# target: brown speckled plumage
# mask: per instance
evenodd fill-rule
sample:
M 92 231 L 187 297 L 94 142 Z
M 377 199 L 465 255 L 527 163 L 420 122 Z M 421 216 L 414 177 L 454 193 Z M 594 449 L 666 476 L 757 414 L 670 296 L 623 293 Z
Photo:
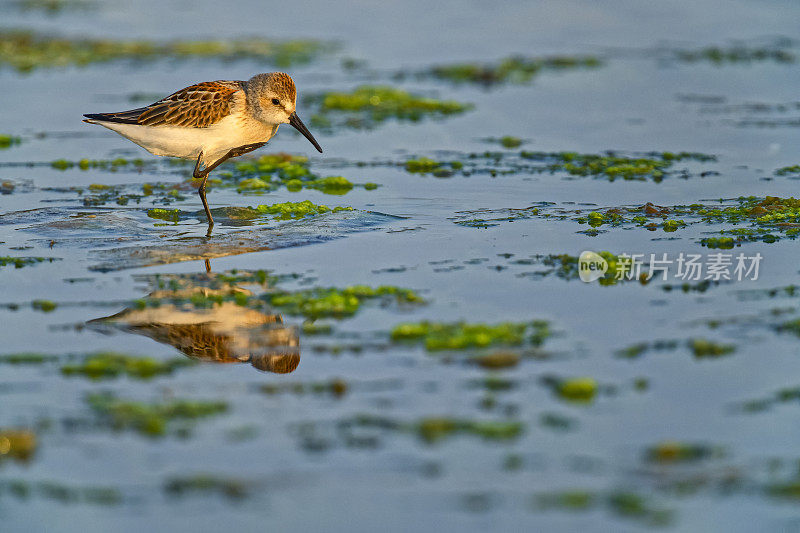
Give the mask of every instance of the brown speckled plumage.
M 152 126 L 161 125 L 170 125 L 201 128 L 210 126 L 231 113 L 234 94 L 242 88 L 238 82 L 228 81 L 216 81 L 199 83 L 180 90 L 161 100 L 147 107 L 145 111 L 139 115 L 137 120 L 139 124 Z

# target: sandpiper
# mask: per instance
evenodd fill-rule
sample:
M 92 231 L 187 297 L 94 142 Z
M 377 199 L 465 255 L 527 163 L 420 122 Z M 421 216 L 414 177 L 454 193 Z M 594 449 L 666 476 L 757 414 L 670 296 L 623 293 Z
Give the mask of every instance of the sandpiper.
M 262 146 L 275 135 L 280 124 L 287 123 L 300 131 L 321 154 L 323 150 L 296 113 L 296 88 L 290 75 L 280 72 L 258 74 L 246 81 L 222 80 L 195 84 L 180 90 L 148 106 L 126 111 L 110 113 L 86 114 L 84 122 L 101 125 L 118 133 L 156 155 L 196 160 L 193 177 L 202 180 L 198 190 L 208 221 L 208 237 L 214 224 L 206 198 L 205 189 L 209 173 L 226 160 L 252 151 Z

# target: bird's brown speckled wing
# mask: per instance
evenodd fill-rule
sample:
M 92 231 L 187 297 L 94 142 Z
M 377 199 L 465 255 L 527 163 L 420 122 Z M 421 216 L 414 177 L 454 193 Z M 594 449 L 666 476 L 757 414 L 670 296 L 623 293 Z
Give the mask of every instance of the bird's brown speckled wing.
M 146 107 L 115 113 L 107 113 L 84 115 L 91 119 L 112 122 L 156 126 L 165 125 L 198 128 L 204 128 L 214 124 L 230 114 L 234 106 L 236 93 L 242 89 L 242 82 L 221 80 L 200 83 L 184 88 Z

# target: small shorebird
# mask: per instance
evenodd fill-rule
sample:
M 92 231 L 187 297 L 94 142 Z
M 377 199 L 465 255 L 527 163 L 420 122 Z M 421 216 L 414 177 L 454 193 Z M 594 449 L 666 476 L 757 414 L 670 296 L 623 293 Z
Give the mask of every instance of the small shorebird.
M 252 151 L 262 146 L 275 135 L 280 124 L 288 123 L 301 132 L 321 154 L 322 149 L 296 113 L 296 89 L 292 78 L 285 73 L 274 72 L 255 75 L 247 81 L 230 81 L 224 80 L 199 83 L 180 90 L 148 106 L 127 111 L 110 113 L 84 114 L 87 123 L 98 124 L 118 133 L 156 155 L 196 160 L 193 177 L 200 180 L 199 193 L 208 221 L 208 237 L 214 224 L 204 191 L 209 173 L 226 160 Z

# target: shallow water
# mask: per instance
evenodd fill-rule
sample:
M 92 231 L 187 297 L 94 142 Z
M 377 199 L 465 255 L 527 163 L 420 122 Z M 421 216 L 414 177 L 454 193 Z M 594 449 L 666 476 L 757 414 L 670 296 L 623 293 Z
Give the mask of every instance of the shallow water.
M 81 123 L 80 114 L 134 107 L 129 95 L 162 94 L 199 80 L 242 79 L 274 67 L 264 61 L 197 59 L 43 68 L 24 74 L 1 67 L 0 133 L 20 136 L 21 143 L 0 150 L 0 183 L 11 182 L 0 195 L 0 256 L 59 258 L 21 267 L 0 266 L 0 517 L 6 530 L 121 531 L 236 528 L 244 530 L 557 530 L 790 531 L 799 528 L 796 406 L 797 336 L 787 324 L 798 319 L 797 295 L 790 291 L 764 292 L 798 283 L 793 225 L 776 230 L 777 242 L 745 242 L 731 249 L 703 248 L 701 240 L 742 225 L 677 216 L 689 224 L 671 233 L 630 223 L 594 227 L 574 219 L 605 208 L 685 205 L 748 196 L 794 197 L 798 181 L 774 170 L 798 164 L 800 62 L 691 63 L 666 59 L 665 51 L 730 45 L 770 46 L 777 36 L 797 39 L 795 2 L 705 1 L 654 6 L 639 2 L 369 3 L 300 3 L 290 8 L 248 1 L 221 11 L 210 2 L 103 2 L 50 14 L 2 3 L 3 27 L 116 39 L 307 38 L 338 41 L 340 47 L 305 64 L 288 66 L 301 94 L 297 112 L 307 121 L 313 111 L 302 95 L 378 83 L 475 105 L 462 114 L 415 122 L 388 120 L 365 130 L 340 127 L 315 131 L 323 156 L 287 127 L 254 156 L 281 151 L 308 156 L 311 172 L 380 186 L 334 195 L 310 189 L 244 193 L 223 185 L 210 188 L 212 209 L 301 201 L 355 208 L 288 221 L 239 217 L 234 209 L 220 210 L 213 237 L 206 239 L 201 205 L 187 179 L 191 167 L 168 165 L 110 132 Z M 577 256 L 584 250 L 647 254 L 762 254 L 758 280 L 729 281 L 683 292 L 680 280 L 586 284 L 545 260 L 550 253 Z M 717 156 L 715 161 L 676 161 L 663 179 L 625 180 L 528 169 L 494 177 L 484 171 L 440 177 L 407 172 L 403 165 L 411 156 L 466 163 L 489 149 L 517 161 L 520 151 L 599 153 L 695 152 Z M 539 345 L 429 351 L 419 342 L 394 342 L 389 334 L 398 323 L 422 321 L 483 323 L 547 321 L 552 334 Z M 604 59 L 601 68 L 539 72 L 530 83 L 487 87 L 407 74 L 442 64 L 495 60 L 514 55 L 592 54 Z M 272 295 L 354 285 L 412 288 L 425 303 L 405 303 L 393 297 L 364 298 L 354 311 L 318 319 L 333 329 L 313 335 L 303 316 L 278 305 Z M 176 417 L 156 436 L 92 407 L 88 396 L 107 391 L 122 400 L 168 403 L 177 400 L 226 402 L 227 411 L 195 419 Z M 60 369 L 105 351 L 196 363 L 143 379 L 127 373 L 95 380 Z M 59 170 L 50 161 L 142 157 L 144 166 Z M 255 354 L 294 354 L 298 335 L 300 360 L 293 372 L 260 371 Z M 592 378 L 597 387 L 587 400 L 564 397 L 548 379 Z M 14 456 L 10 429 L 35 434 L 33 455 Z M 481 228 L 454 222 L 503 217 L 534 205 L 539 212 Z M 499 351 L 518 355 L 509 368 L 488 369 L 477 359 Z M 725 355 L 703 356 L 692 339 L 735 348 Z M 13 364 L 3 357 L 23 352 L 56 357 L 35 363 Z M 147 216 L 155 208 L 181 211 L 175 222 Z M 506 149 L 486 137 L 521 137 L 521 147 Z M 620 357 L 619 350 L 643 343 L 649 347 L 636 357 Z M 144 182 L 166 185 L 151 196 L 141 193 Z M 366 62 L 360 69 L 342 68 L 345 57 Z M 800 46 L 790 42 L 785 48 L 800 57 Z

